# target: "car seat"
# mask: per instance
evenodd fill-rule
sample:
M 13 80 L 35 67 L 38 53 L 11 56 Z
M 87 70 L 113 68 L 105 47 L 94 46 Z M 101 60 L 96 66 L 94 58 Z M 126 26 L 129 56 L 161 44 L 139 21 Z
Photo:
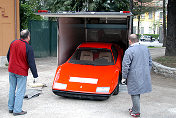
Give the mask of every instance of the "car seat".
M 84 60 L 93 61 L 93 53 L 89 51 L 81 51 L 81 53 L 80 60 Z

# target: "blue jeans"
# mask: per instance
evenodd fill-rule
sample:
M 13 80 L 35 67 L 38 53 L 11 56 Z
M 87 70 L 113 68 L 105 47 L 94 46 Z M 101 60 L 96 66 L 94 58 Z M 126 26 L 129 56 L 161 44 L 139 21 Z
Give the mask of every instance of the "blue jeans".
M 26 91 L 26 88 L 27 76 L 23 76 L 19 75 L 9 72 L 9 81 L 10 85 L 9 92 L 8 109 L 11 110 L 13 110 L 13 113 L 18 113 L 22 112 L 23 99 Z

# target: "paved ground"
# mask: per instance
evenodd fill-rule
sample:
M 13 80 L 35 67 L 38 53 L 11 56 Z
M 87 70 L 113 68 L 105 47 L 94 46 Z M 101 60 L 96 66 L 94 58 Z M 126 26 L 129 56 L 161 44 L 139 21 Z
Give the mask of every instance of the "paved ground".
M 152 42 L 148 41 L 140 41 L 139 40 L 140 44 L 147 46 L 154 47 L 162 47 L 163 45 L 163 43 L 159 43 L 157 40 Z
M 70 99 L 57 96 L 52 93 L 51 90 L 52 83 L 57 66 L 56 62 L 57 58 L 42 58 L 40 59 L 36 59 L 39 75 L 38 82 L 46 83 L 48 87 L 44 88 L 42 93 L 39 97 L 33 98 L 29 100 L 24 100 L 23 109 L 29 112 L 25 115 L 19 117 L 24 118 L 64 118 L 121 118 L 131 118 L 128 113 L 127 109 L 131 106 L 131 101 L 130 97 L 125 90 L 125 86 L 121 86 L 121 92 L 116 96 L 111 96 L 108 100 L 102 101 L 81 100 L 75 99 Z M 151 93 L 145 94 L 141 96 L 141 118 L 176 118 L 176 99 L 175 101 L 176 93 L 176 81 L 171 78 L 167 78 L 157 75 L 152 72 L 151 74 L 152 78 L 152 84 L 153 90 Z M 8 113 L 7 103 L 8 101 L 8 91 L 9 87 L 8 82 L 8 75 L 7 68 L 0 68 L 0 118 L 10 118 L 14 117 L 13 115 Z M 152 57 L 161 56 L 164 54 L 163 49 L 155 48 L 150 49 Z M 28 84 L 32 83 L 33 79 L 31 73 L 28 78 Z M 27 88 L 30 89 L 29 85 Z
M 152 56 L 152 60 L 153 59 L 157 57 L 164 56 L 165 54 L 165 47 L 160 47 L 162 48 L 149 48 L 151 56 Z

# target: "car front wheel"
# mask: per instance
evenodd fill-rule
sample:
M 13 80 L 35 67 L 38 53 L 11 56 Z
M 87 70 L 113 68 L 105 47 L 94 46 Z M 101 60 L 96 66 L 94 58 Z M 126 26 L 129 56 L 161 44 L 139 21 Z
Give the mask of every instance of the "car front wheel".
M 113 95 L 118 95 L 119 91 L 119 82 L 114 90 Z
M 120 76 L 118 82 L 118 83 L 116 87 L 113 92 L 113 95 L 118 95 L 119 91 L 119 86 Z

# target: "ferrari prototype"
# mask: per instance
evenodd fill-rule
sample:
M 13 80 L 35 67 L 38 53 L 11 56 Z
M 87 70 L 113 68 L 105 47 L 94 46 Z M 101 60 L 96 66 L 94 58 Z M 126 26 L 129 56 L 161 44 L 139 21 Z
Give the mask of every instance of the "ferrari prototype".
M 82 98 L 82 99 L 86 98 L 91 99 L 96 99 L 103 100 L 107 99 L 112 95 L 117 95 L 119 92 L 119 84 L 121 77 L 121 67 L 123 51 L 118 45 L 110 43 L 96 43 L 91 42 L 87 43 L 83 43 L 79 46 L 77 48 L 73 55 L 69 58 L 67 62 L 59 66 L 58 65 L 53 83 L 52 89 L 53 93 L 60 96 Z

